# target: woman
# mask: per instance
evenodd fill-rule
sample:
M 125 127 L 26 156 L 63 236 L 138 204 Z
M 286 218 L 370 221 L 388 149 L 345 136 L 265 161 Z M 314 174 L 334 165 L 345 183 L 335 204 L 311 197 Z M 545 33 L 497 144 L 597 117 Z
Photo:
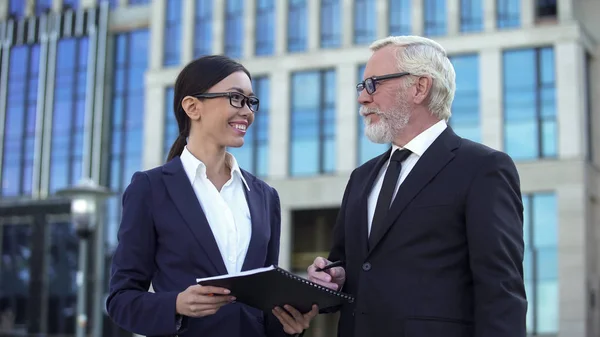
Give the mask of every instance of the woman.
M 302 332 L 317 313 L 317 307 L 303 316 L 292 308 L 286 308 L 290 314 L 278 307 L 268 314 L 235 301 L 227 289 L 195 285 L 195 279 L 262 267 L 278 263 L 280 231 L 280 203 L 277 191 L 239 167 L 234 157 L 225 151 L 227 147 L 240 147 L 259 107 L 259 101 L 252 92 L 251 75 L 242 65 L 224 56 L 206 56 L 192 62 L 181 71 L 175 83 L 174 110 L 180 132 L 172 147 L 165 165 L 143 172 L 136 172 L 124 193 L 122 219 L 118 235 L 119 244 L 114 254 L 107 307 L 110 317 L 121 327 L 134 333 L 149 336 L 177 335 L 182 336 L 243 336 L 254 337 L 295 335 Z M 155 293 L 147 292 L 151 283 Z

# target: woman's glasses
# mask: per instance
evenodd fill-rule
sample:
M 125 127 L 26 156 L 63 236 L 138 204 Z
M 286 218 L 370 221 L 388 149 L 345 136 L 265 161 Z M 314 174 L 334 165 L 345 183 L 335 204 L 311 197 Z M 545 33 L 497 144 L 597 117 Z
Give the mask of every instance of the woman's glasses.
M 230 105 L 236 108 L 243 108 L 246 104 L 252 112 L 257 112 L 259 109 L 259 99 L 254 96 L 247 96 L 241 93 L 237 92 L 224 92 L 220 93 L 211 93 L 195 94 L 190 96 L 198 98 L 204 98 L 211 99 L 209 98 L 228 97 L 229 99 Z

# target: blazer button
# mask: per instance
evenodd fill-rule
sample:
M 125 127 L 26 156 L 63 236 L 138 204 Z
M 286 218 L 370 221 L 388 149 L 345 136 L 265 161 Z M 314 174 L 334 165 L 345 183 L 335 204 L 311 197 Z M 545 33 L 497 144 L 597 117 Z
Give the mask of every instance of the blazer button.
M 371 270 L 371 264 L 368 262 L 367 262 L 362 265 L 362 269 L 365 271 L 367 271 Z

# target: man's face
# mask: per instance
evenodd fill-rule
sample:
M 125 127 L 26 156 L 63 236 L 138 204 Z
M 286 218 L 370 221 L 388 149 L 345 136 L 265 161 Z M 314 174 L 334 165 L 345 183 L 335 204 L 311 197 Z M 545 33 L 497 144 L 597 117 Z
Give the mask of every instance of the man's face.
M 405 79 L 401 77 L 376 82 L 376 90 L 370 96 L 365 89 L 359 95 L 358 100 L 361 105 L 360 113 L 364 118 L 366 136 L 372 141 L 376 143 L 390 143 L 399 135 L 409 122 L 411 107 L 408 100 L 408 89 L 405 85 Z M 375 76 L 379 76 L 397 73 L 399 72 L 396 61 L 395 53 L 396 47 L 389 46 L 376 51 L 371 57 L 367 63 L 365 68 L 363 80 Z

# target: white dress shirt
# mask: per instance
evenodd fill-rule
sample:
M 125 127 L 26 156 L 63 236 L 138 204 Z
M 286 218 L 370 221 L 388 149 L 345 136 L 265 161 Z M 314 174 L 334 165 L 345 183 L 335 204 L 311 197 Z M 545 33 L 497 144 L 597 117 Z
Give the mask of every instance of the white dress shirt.
M 401 170 L 392 199 L 393 201 L 401 184 L 405 179 L 420 158 L 441 133 L 446 129 L 447 125 L 445 121 L 441 120 L 418 135 L 405 145 L 404 148 L 409 150 L 412 152 L 402 164 Z M 368 199 L 368 230 L 369 236 L 371 231 L 373 217 L 375 212 L 377 201 L 383 182 L 386 170 L 389 165 L 390 159 L 385 163 L 382 167 L 375 181 Z M 400 147 L 393 144 L 391 154 Z
M 180 157 L 185 171 L 207 219 L 220 251 L 224 263 L 229 274 L 240 272 L 248 249 L 252 230 L 250 213 L 245 194 L 244 189 L 250 190 L 233 155 L 227 153 L 226 158 L 231 168 L 231 177 L 223 186 L 220 192 L 207 177 L 205 164 L 192 155 L 186 146 Z

